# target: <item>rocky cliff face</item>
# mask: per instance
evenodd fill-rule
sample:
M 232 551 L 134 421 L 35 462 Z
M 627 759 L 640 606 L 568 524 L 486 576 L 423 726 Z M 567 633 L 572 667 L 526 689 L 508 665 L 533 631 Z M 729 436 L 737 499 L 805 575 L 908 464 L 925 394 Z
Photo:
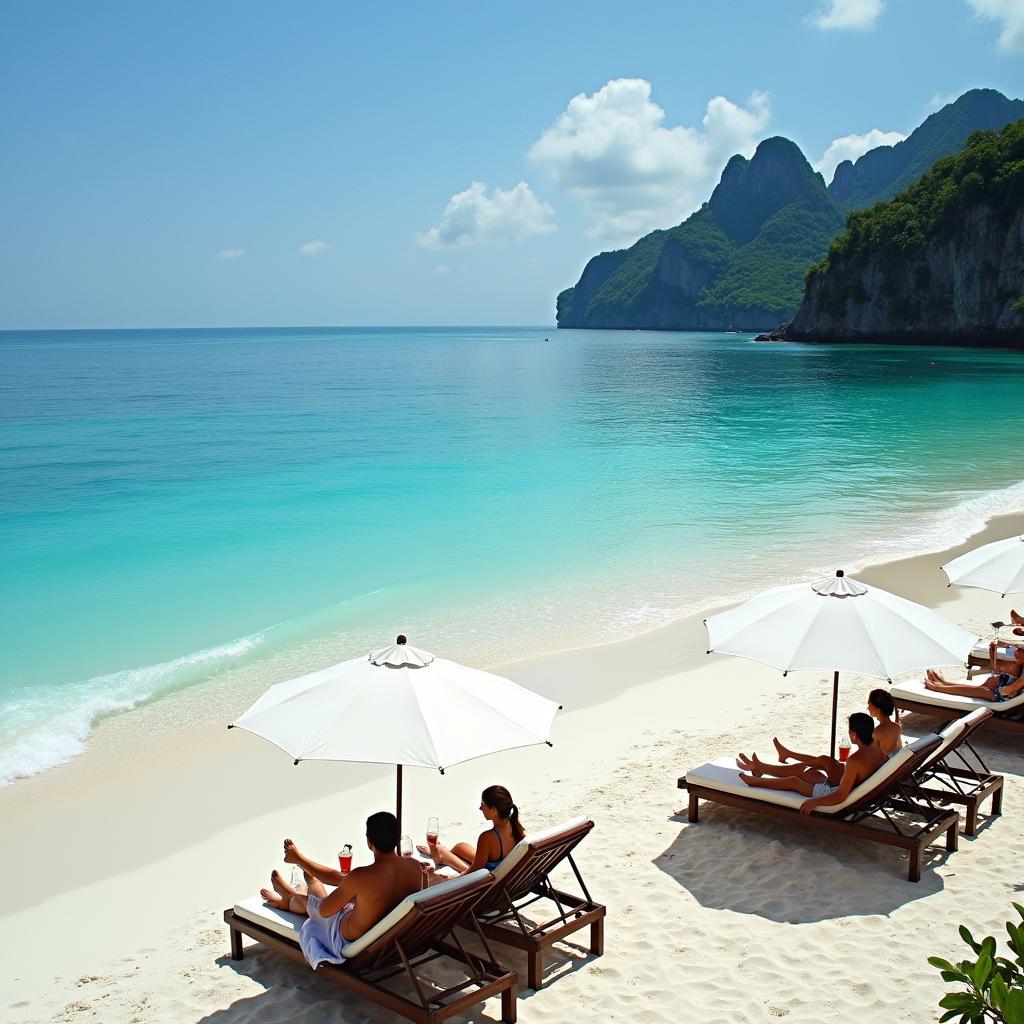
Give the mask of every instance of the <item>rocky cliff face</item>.
M 884 341 L 1024 346 L 1024 208 L 1007 221 L 1004 211 L 986 203 L 965 212 L 954 234 L 920 246 L 896 264 L 882 251 L 832 260 L 826 272 L 811 277 L 803 303 L 785 335 L 791 340 L 827 341 Z
M 826 192 L 822 178 L 812 170 L 797 146 L 787 139 L 773 138 L 761 142 L 751 160 L 736 155 L 729 161 L 709 202 L 682 224 L 670 230 L 651 232 L 628 249 L 600 254 L 589 262 L 576 286 L 558 295 L 557 312 L 558 327 L 659 329 L 758 330 L 793 312 L 801 295 L 803 268 L 820 254 L 842 224 L 839 211 Z

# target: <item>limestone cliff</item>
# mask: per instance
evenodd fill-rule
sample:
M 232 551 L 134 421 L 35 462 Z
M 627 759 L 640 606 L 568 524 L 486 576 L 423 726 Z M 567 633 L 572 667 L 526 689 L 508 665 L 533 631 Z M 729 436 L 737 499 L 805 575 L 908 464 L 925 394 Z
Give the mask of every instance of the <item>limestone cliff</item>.
M 792 340 L 893 341 L 1024 346 L 1024 120 L 996 132 L 976 132 L 959 155 L 941 160 L 922 179 L 891 200 L 850 216 L 846 232 L 833 243 L 826 258 L 809 271 L 804 299 L 785 335 Z

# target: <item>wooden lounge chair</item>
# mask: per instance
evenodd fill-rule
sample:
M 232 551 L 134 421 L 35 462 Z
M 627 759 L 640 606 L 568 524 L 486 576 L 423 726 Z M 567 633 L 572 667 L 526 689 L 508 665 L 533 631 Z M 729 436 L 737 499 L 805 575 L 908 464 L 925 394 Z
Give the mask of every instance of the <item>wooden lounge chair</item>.
M 462 918 L 472 923 L 471 909 L 494 888 L 494 876 L 482 869 L 410 896 L 366 934 L 342 948 L 347 961 L 342 965 L 322 964 L 317 972 L 383 1007 L 418 1024 L 441 1022 L 492 996 L 501 995 L 502 1021 L 512 1024 L 516 1021 L 517 974 L 497 965 L 482 934 L 477 933 L 486 952 L 484 959 L 468 953 L 453 931 Z M 266 906 L 257 896 L 226 910 L 223 917 L 230 930 L 232 959 L 243 958 L 243 934 L 290 958 L 305 963 L 297 938 L 303 917 Z M 467 980 L 441 991 L 430 985 L 418 972 L 424 964 L 443 956 L 451 958 L 464 968 Z M 418 1001 L 409 999 L 381 983 L 403 973 L 411 983 Z
M 928 690 L 921 681 L 914 681 L 890 687 L 890 694 L 898 712 L 904 711 L 926 715 L 945 720 L 959 718 L 979 708 L 988 708 L 994 713 L 985 723 L 985 729 L 1024 734 L 1024 693 L 1001 703 Z
M 989 708 L 979 708 L 962 717 L 955 719 L 939 733 L 942 743 L 922 766 L 916 776 L 919 787 L 937 803 L 954 803 L 965 805 L 965 836 L 975 836 L 977 831 L 977 816 L 980 805 L 987 799 L 991 799 L 990 815 L 997 816 L 1001 814 L 1004 777 L 990 772 L 981 756 L 971 742 L 971 737 L 988 722 L 994 712 Z
M 909 855 L 908 879 L 914 883 L 920 880 L 924 850 L 945 831 L 947 851 L 957 850 L 959 817 L 956 812 L 930 803 L 927 797 L 918 797 L 914 775 L 941 742 L 938 736 L 930 734 L 905 747 L 882 766 L 868 779 L 856 787 L 842 804 L 818 809 L 806 816 L 799 813 L 800 806 L 806 798 L 794 792 L 748 787 L 740 778 L 734 761 L 724 758 L 703 765 L 678 780 L 678 787 L 689 791 L 688 821 L 697 823 L 699 802 L 703 799 L 806 825 L 905 849 Z
M 603 955 L 605 906 L 593 902 L 572 856 L 572 851 L 592 830 L 594 822 L 582 816 L 551 828 L 525 836 L 494 870 L 495 885 L 475 907 L 474 914 L 484 935 L 498 942 L 526 951 L 528 967 L 528 986 L 535 990 L 542 988 L 542 953 L 555 942 L 586 927 L 590 927 L 590 952 L 595 956 Z M 567 862 L 578 883 L 580 894 L 567 893 L 554 887 L 549 874 L 563 862 Z M 521 915 L 526 908 L 543 900 L 553 905 L 556 916 L 536 926 Z

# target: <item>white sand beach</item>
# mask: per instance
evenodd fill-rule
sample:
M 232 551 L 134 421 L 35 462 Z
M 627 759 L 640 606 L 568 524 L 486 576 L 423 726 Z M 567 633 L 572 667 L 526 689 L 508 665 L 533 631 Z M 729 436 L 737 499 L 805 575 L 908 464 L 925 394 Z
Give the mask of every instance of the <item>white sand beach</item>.
M 741 750 L 767 751 L 776 733 L 805 748 L 827 746 L 831 680 L 823 673 L 782 674 L 749 662 L 704 654 L 706 633 L 698 616 L 624 642 L 496 667 L 498 671 L 563 702 L 552 749 L 534 748 L 493 756 L 439 774 L 413 769 L 406 771 L 406 831 L 419 836 L 428 814 L 439 815 L 446 840 L 476 836 L 479 790 L 496 781 L 511 788 L 528 829 L 587 812 L 597 827 L 578 850 L 578 861 L 595 899 L 608 905 L 605 954 L 600 960 L 557 946 L 540 993 L 521 988 L 517 1012 L 522 1022 L 559 1022 L 583 1015 L 633 1022 L 813 1022 L 883 1017 L 893 1022 L 934 1020 L 944 985 L 925 957 L 959 955 L 958 923 L 998 937 L 1021 890 L 1015 860 L 1024 839 L 1021 739 L 985 733 L 978 744 L 993 770 L 1005 774 L 1004 816 L 987 822 L 951 856 L 934 846 L 919 884 L 908 883 L 900 850 L 818 833 L 728 808 L 708 806 L 697 824 L 688 825 L 676 779 L 693 765 Z M 227 1024 L 392 1020 L 391 1014 L 254 945 L 240 964 L 230 960 L 222 910 L 265 885 L 286 835 L 323 861 L 348 841 L 361 851 L 365 815 L 394 804 L 392 771 L 340 764 L 292 763 L 271 745 L 223 728 L 242 708 L 197 689 L 107 720 L 76 762 L 0 790 L 0 871 L 6 883 L 0 917 L 0 1019 L 20 1022 L 77 1021 Z M 1006 517 L 954 550 L 868 568 L 858 577 L 927 604 L 983 635 L 1012 603 L 992 593 L 946 587 L 939 565 L 964 549 L 1024 530 L 1024 517 Z M 859 710 L 875 681 L 843 677 L 839 712 Z M 936 721 L 907 715 L 903 725 L 910 736 L 932 731 Z M 467 1020 L 498 1020 L 494 1002 L 477 1006 Z M 502 947 L 500 959 L 525 975 L 524 958 Z

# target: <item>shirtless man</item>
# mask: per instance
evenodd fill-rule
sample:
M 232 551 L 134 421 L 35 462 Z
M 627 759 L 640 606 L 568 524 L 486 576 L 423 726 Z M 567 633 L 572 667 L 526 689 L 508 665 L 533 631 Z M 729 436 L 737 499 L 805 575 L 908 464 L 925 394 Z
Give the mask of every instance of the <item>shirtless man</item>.
M 894 709 L 892 698 L 886 690 L 878 688 L 870 692 L 867 705 L 868 712 L 877 722 L 874 729 L 873 742 L 889 758 L 902 748 L 902 728 L 900 724 L 891 720 Z M 828 755 L 814 755 L 797 752 L 787 747 L 776 737 L 773 742 L 781 762 L 796 761 L 802 765 L 823 772 L 832 786 L 839 786 L 845 770 L 845 762 Z M 736 763 L 743 769 L 750 769 L 750 759 L 741 754 Z
M 851 714 L 848 721 L 849 737 L 854 747 L 838 780 L 830 779 L 828 772 L 800 763 L 775 765 L 762 762 L 756 755 L 739 755 L 736 762 L 743 770 L 739 776 L 748 786 L 796 792 L 809 798 L 801 804 L 800 814 L 809 814 L 819 807 L 832 806 L 842 803 L 856 785 L 870 777 L 888 758 L 874 741 L 874 725 L 870 716 L 862 712 Z
M 1011 699 L 1024 691 L 1024 648 L 1014 648 L 1014 669 L 1012 673 L 1001 673 L 991 675 L 980 684 L 958 683 L 949 680 L 934 670 L 929 669 L 924 680 L 925 688 L 937 692 L 970 697 L 999 703 Z
M 388 812 L 378 812 L 367 818 L 365 839 L 374 859 L 371 865 L 358 868 L 344 875 L 330 867 L 313 862 L 302 854 L 291 840 L 285 840 L 285 861 L 303 867 L 309 891 L 303 895 L 287 884 L 278 871 L 270 875 L 274 891 L 263 889 L 260 895 L 272 906 L 307 916 L 300 932 L 300 944 L 307 959 L 315 969 L 322 962 L 343 963 L 342 946 L 360 937 L 380 921 L 406 897 L 420 890 L 423 884 L 422 868 L 417 860 L 399 857 L 396 850 L 400 836 L 397 818 Z M 337 886 L 329 895 L 324 883 Z

